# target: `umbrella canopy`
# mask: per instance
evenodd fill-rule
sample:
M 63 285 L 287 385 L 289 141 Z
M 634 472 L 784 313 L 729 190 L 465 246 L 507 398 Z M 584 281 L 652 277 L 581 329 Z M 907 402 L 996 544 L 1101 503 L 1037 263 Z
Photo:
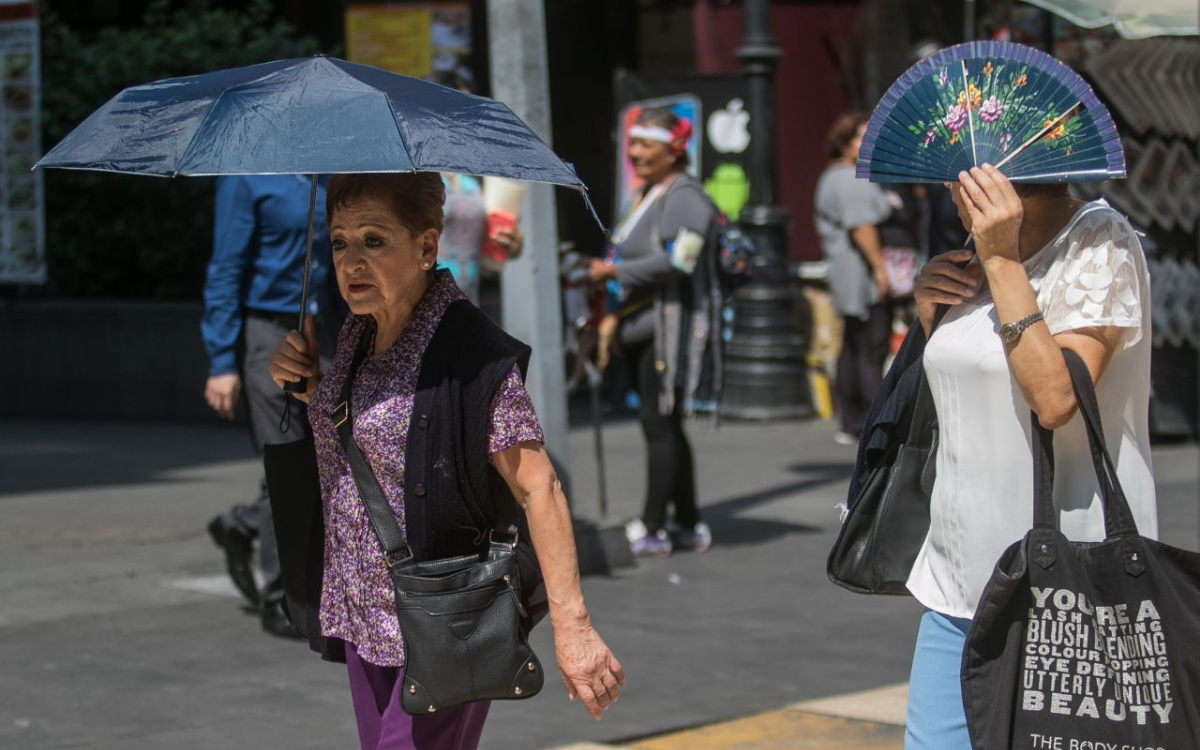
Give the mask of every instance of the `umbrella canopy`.
M 90 116 L 34 166 L 165 176 L 207 176 L 244 174 L 311 174 L 306 256 L 297 328 L 302 330 L 309 289 L 318 174 L 427 171 L 461 173 L 563 185 L 579 190 L 598 226 L 603 227 L 576 172 L 504 104 L 417 79 L 324 56 L 269 63 L 159 81 L 124 90 Z M 287 383 L 284 390 L 304 392 L 305 383 Z
M 38 162 L 39 166 L 165 176 L 205 176 L 235 174 L 311 174 L 434 171 L 503 177 L 562 185 L 586 191 L 576 172 L 504 104 L 384 70 L 321 56 L 286 60 L 149 83 L 124 90 L 89 117 Z
M 1136 39 L 1167 35 L 1195 35 L 1200 33 L 1200 13 L 1197 8 L 1196 0 L 1025 0 L 1030 3 L 1062 16 L 1071 22 L 1085 28 L 1095 28 L 1112 24 L 1120 35 L 1129 39 Z

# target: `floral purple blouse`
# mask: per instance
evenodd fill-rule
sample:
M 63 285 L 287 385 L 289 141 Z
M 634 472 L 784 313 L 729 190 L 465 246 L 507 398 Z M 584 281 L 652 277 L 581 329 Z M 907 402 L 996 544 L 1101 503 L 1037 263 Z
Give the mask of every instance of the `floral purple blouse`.
M 326 528 L 324 572 L 320 610 L 321 634 L 353 643 L 362 659 L 379 666 L 403 666 L 403 646 L 396 614 L 391 580 L 378 543 L 365 512 L 329 414 L 337 404 L 357 344 L 367 325 L 367 317 L 351 315 L 340 332 L 334 361 L 312 397 L 308 412 L 316 445 Z M 385 352 L 364 360 L 351 390 L 355 442 L 367 458 L 403 529 L 404 523 L 403 491 L 405 446 L 422 357 L 446 308 L 464 295 L 447 271 L 439 271 L 401 334 Z M 543 442 L 543 434 L 518 369 L 514 367 L 493 398 L 488 453 L 495 454 L 524 441 Z

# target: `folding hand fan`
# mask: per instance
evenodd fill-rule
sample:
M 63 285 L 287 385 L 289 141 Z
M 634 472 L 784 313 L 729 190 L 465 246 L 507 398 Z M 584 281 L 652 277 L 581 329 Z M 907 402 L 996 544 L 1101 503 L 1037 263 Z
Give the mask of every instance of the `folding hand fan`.
M 1014 182 L 1067 182 L 1104 180 L 1125 177 L 1125 165 L 1120 140 L 1111 116 L 1079 74 L 1046 53 L 1015 43 L 981 41 L 965 43 L 941 50 L 913 66 L 892 85 L 873 113 L 862 141 L 855 174 L 875 182 L 922 183 L 956 182 L 961 171 L 990 162 Z

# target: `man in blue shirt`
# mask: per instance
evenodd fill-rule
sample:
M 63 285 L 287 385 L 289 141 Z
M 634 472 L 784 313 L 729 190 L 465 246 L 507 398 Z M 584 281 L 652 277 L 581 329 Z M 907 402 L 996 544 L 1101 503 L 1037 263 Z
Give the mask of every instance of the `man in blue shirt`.
M 309 426 L 303 404 L 294 400 L 288 434 L 279 429 L 286 398 L 267 374 L 267 362 L 277 343 L 296 326 L 300 305 L 311 179 L 301 175 L 220 176 L 216 183 L 213 250 L 204 291 L 205 310 L 200 329 L 211 364 L 204 397 L 218 415 L 231 420 L 240 397 L 245 396 L 254 446 L 260 452 L 263 445 L 307 438 Z M 249 505 L 237 505 L 208 524 L 209 534 L 225 554 L 228 571 L 235 585 L 252 605 L 260 605 L 264 630 L 279 635 L 295 635 L 282 610 L 283 589 L 265 479 L 258 498 Z M 325 193 L 322 181 L 317 194 L 310 311 L 318 314 L 318 340 L 329 350 L 325 325 L 333 317 L 329 289 L 331 251 L 324 219 Z M 259 543 L 259 561 L 265 581 L 261 593 L 254 580 L 250 563 L 254 539 Z

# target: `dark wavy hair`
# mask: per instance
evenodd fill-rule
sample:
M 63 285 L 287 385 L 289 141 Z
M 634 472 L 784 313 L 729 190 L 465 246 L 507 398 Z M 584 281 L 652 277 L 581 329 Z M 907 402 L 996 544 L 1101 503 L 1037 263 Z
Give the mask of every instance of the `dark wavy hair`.
M 865 112 L 858 110 L 852 110 L 838 116 L 828 130 L 826 138 L 826 145 L 829 158 L 836 159 L 841 157 L 845 149 L 853 139 L 859 127 L 869 121 L 869 115 Z

